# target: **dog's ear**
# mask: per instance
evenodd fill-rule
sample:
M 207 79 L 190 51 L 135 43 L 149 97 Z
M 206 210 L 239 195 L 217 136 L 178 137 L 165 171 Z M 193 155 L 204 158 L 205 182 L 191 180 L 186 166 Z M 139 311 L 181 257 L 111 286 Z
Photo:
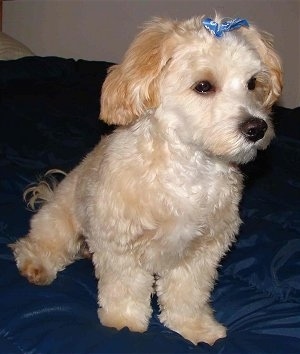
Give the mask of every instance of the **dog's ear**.
M 257 30 L 250 27 L 250 39 L 257 50 L 263 62 L 267 69 L 267 71 L 265 74 L 258 78 L 262 86 L 263 90 L 263 102 L 266 107 L 270 109 L 280 96 L 282 91 L 283 85 L 283 74 L 281 62 L 279 55 L 275 51 L 273 45 L 273 37 L 269 33 Z
M 172 50 L 172 38 L 171 34 L 176 23 L 170 21 L 157 18 L 147 24 L 143 30 L 135 39 L 127 51 L 122 63 L 111 67 L 102 88 L 101 99 L 101 109 L 100 118 L 109 124 L 126 125 L 135 120 L 144 113 L 147 109 L 157 107 L 159 103 L 159 78 L 162 71 L 170 58 Z

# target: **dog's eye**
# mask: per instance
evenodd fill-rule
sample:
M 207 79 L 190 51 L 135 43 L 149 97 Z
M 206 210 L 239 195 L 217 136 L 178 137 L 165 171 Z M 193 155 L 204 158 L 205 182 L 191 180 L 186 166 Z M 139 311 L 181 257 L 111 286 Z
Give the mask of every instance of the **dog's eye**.
M 248 90 L 252 91 L 253 90 L 255 89 L 256 85 L 256 79 L 257 78 L 253 77 L 247 82 L 247 86 Z
M 212 84 L 208 81 L 203 81 L 199 82 L 195 85 L 194 89 L 197 93 L 206 94 L 215 91 L 215 90 Z

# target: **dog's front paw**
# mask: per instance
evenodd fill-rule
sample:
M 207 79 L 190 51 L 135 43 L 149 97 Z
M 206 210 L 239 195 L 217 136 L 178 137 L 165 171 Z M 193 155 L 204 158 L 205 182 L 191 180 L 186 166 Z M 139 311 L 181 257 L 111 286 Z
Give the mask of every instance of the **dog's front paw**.
M 148 326 L 148 319 L 144 318 L 141 316 L 134 316 L 132 313 L 131 315 L 127 313 L 122 313 L 122 311 L 108 311 L 102 308 L 98 309 L 98 314 L 101 324 L 105 326 L 115 328 L 119 330 L 125 327 L 127 327 L 130 331 L 135 332 L 141 332 L 141 333 L 146 331 Z
M 212 315 L 208 314 L 203 314 L 201 316 L 194 318 L 190 318 L 184 317 L 179 314 L 166 314 L 166 312 L 161 312 L 160 319 L 166 326 L 175 331 L 191 342 L 196 345 L 201 342 L 204 342 L 212 346 L 218 339 L 226 337 L 226 328 L 215 320 Z
M 210 345 L 212 345 L 219 339 L 226 337 L 226 328 L 219 324 L 217 323 L 212 326 L 213 325 L 209 325 L 199 324 L 196 329 L 194 326 L 187 326 L 178 331 L 183 337 L 189 340 L 194 344 L 196 345 L 201 342 L 204 342 Z

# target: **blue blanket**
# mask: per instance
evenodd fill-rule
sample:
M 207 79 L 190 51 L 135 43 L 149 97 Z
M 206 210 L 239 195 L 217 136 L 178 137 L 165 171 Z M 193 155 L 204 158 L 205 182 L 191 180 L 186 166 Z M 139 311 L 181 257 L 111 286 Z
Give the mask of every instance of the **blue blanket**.
M 0 61 L 0 273 L 0 353 L 161 353 L 284 354 L 300 353 L 300 107 L 293 110 L 278 107 L 273 111 L 277 136 L 268 150 L 260 153 L 255 161 L 242 167 L 245 178 L 245 190 L 241 205 L 241 214 L 243 222 L 237 242 L 222 262 L 219 272 L 219 278 L 212 296 L 212 302 L 218 320 L 228 327 L 228 336 L 218 341 L 211 347 L 203 343 L 195 346 L 177 334 L 166 328 L 159 322 L 156 298 L 152 298 L 153 314 L 148 331 L 142 334 L 132 333 L 126 328 L 120 331 L 101 326 L 97 317 L 97 286 L 91 261 L 87 259 L 78 261 L 59 274 L 56 280 L 49 286 L 41 287 L 30 284 L 19 274 L 7 244 L 26 234 L 32 214 L 21 199 L 24 188 L 49 169 L 58 168 L 67 171 L 73 168 L 98 141 L 100 136 L 109 133 L 112 128 L 99 121 L 99 97 L 100 89 L 110 63 L 46 57 L 29 57 L 13 61 Z

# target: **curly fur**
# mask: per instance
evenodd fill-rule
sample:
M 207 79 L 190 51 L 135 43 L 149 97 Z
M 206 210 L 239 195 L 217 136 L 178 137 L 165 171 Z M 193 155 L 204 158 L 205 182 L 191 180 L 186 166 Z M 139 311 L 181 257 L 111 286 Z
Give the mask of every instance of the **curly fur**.
M 212 344 L 218 339 L 226 336 L 226 329 L 216 321 L 209 303 L 210 294 L 216 278 L 219 261 L 235 240 L 241 222 L 238 211 L 243 184 L 238 165 L 254 159 L 258 149 L 265 149 L 274 135 L 270 114 L 271 107 L 279 96 L 282 86 L 282 72 L 279 58 L 273 49 L 270 37 L 252 26 L 227 33 L 220 39 L 214 37 L 202 27 L 200 16 L 186 21 L 155 19 L 148 23 L 129 48 L 122 63 L 111 68 L 103 86 L 101 100 L 101 118 L 108 123 L 121 125 L 112 135 L 103 139 L 95 149 L 49 193 L 49 185 L 43 183 L 25 193 L 33 193 L 33 203 L 38 195 L 47 201 L 33 217 L 28 235 L 11 245 L 20 272 L 35 284 L 47 284 L 54 280 L 57 274 L 80 255 L 84 239 L 92 254 L 99 290 L 98 297 L 99 307 L 98 314 L 102 324 L 120 329 L 126 326 L 133 331 L 146 331 L 151 313 L 150 298 L 154 284 L 161 310 L 160 321 L 194 343 L 202 341 Z M 199 83 L 209 84 L 207 93 L 197 89 Z

